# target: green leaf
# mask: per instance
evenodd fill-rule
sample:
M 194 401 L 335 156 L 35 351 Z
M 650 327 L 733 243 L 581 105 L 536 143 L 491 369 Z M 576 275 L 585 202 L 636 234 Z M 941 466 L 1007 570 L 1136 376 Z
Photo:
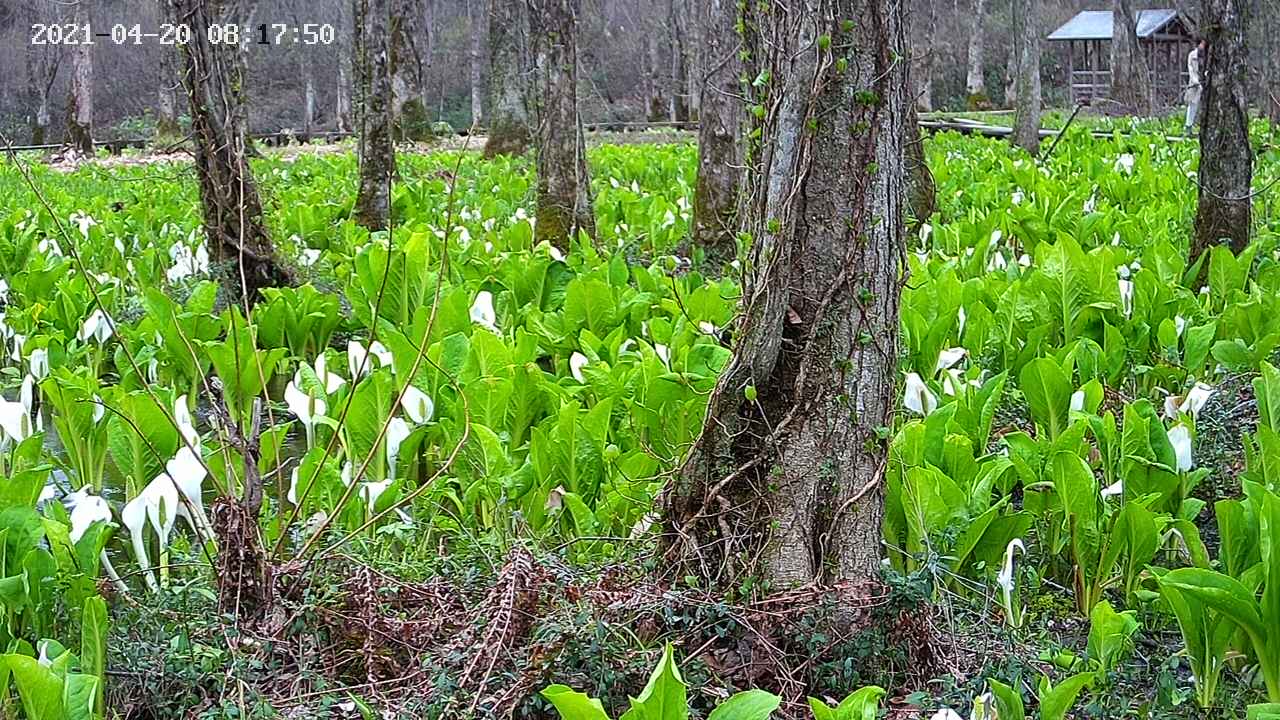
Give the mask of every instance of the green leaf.
M 1073 706 L 1078 695 L 1082 689 L 1093 681 L 1094 673 L 1086 672 L 1072 676 L 1042 693 L 1039 699 L 1040 703 L 1040 720 L 1063 720 L 1068 710 Z
M 589 697 L 583 693 L 575 691 L 566 686 L 557 684 L 548 687 L 541 692 L 542 696 L 552 703 L 563 720 L 609 720 L 600 701 Z
M 631 699 L 631 708 L 621 716 L 618 720 L 684 720 L 688 717 L 687 690 L 674 661 L 674 648 L 669 642 L 664 648 L 663 655 L 658 665 L 652 673 L 646 686 L 638 697 Z
M 1196 598 L 1201 602 L 1219 612 L 1242 627 L 1252 639 L 1259 653 L 1265 653 L 1265 640 L 1267 633 L 1254 596 L 1240 581 L 1217 572 L 1198 568 L 1179 568 L 1164 575 L 1160 580 L 1162 586 L 1167 585 Z
M 16 654 L 0 655 L 0 660 L 6 664 L 11 672 L 18 689 L 19 697 L 28 720 L 66 720 L 63 696 L 63 682 L 51 669 L 40 664 L 35 658 Z
M 767 720 L 780 704 L 781 699 L 777 696 L 762 690 L 755 689 L 735 694 L 717 707 L 709 715 L 707 720 Z
M 1029 404 L 1032 417 L 1051 439 L 1057 438 L 1067 426 L 1069 420 L 1070 400 L 1073 391 L 1069 377 L 1055 361 L 1049 358 L 1039 358 L 1027 364 L 1023 369 L 1020 376 L 1021 389 Z
M 1001 720 L 1025 720 L 1025 712 L 1021 694 L 1011 687 L 993 679 L 988 679 L 988 685 L 994 697 L 997 717 Z
M 880 700 L 887 692 L 879 686 L 866 686 L 851 693 L 835 708 L 831 708 L 821 701 L 811 697 L 807 699 L 816 720 L 875 720 L 879 707 Z

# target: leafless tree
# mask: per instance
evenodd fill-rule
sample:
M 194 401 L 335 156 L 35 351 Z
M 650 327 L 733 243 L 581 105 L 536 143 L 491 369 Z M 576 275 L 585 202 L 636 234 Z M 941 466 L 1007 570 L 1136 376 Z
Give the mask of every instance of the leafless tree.
M 985 0 L 972 0 L 972 22 L 968 44 L 966 90 L 969 108 L 981 108 L 989 106 L 990 102 L 986 88 L 985 73 L 985 52 L 986 46 L 984 25 L 985 13 Z
M 1112 0 L 1113 23 L 1113 40 L 1111 44 L 1111 82 L 1110 99 L 1120 104 L 1125 110 L 1147 116 L 1152 111 L 1152 90 L 1148 66 L 1137 37 L 1137 25 L 1132 0 Z
M 539 80 L 539 93 L 537 144 L 537 215 L 535 239 L 563 243 L 584 231 L 594 237 L 595 223 L 589 173 L 585 152 L 585 140 L 578 107 L 577 15 L 581 0 L 527 0 Z
M 1201 116 L 1201 149 L 1199 169 L 1199 198 L 1191 256 L 1193 262 L 1212 245 L 1225 241 L 1238 253 L 1248 245 L 1251 227 L 1251 193 L 1253 158 L 1249 137 L 1247 38 L 1252 6 L 1251 0 L 1204 0 L 1202 8 L 1202 28 L 1208 47 L 1206 60 L 1201 60 L 1204 85 Z
M 704 51 L 709 64 L 700 91 L 699 162 L 693 209 L 692 243 L 702 247 L 722 261 L 732 260 L 736 253 L 738 188 L 741 175 L 740 126 L 742 122 L 739 47 L 736 29 L 738 14 L 738 0 L 708 0 L 703 7 L 702 26 L 706 29 Z
M 466 0 L 466 7 L 469 29 L 470 45 L 469 49 L 471 96 L 471 121 L 473 126 L 478 126 L 484 123 L 483 107 L 485 94 L 484 81 L 484 40 L 485 14 L 482 4 L 483 0 Z
M 1039 136 L 1042 106 L 1040 68 L 1040 34 L 1037 21 L 1038 0 L 1013 0 L 1013 34 L 1017 45 L 1016 94 L 1013 142 L 1034 156 L 1039 152 Z
M 489 48 L 489 132 L 484 151 L 486 158 L 501 154 L 523 154 L 532 138 L 528 92 L 533 83 L 529 39 L 528 11 L 524 0 L 488 0 Z
M 359 128 L 359 172 L 360 180 L 355 209 L 356 220 L 371 230 L 385 229 L 390 223 L 390 192 L 392 179 L 396 171 L 396 162 L 393 133 L 394 121 L 394 99 L 392 61 L 392 32 L 394 0 L 354 0 L 355 35 L 354 40 L 355 55 L 353 61 L 357 79 L 357 113 Z
M 903 3 L 878 0 L 806 0 L 765 6 L 747 2 L 745 57 L 770 78 L 748 102 L 766 111 L 752 122 L 760 140 L 749 145 L 744 229 L 755 239 L 733 356 L 709 402 L 706 425 L 664 501 L 666 555 L 675 567 L 718 584 L 755 576 L 775 589 L 821 580 L 873 578 L 879 573 L 885 442 L 876 429 L 888 424 L 895 397 L 901 260 L 904 253 L 905 125 L 909 103 Z
M 93 136 L 94 103 L 93 82 L 93 45 L 81 38 L 72 48 L 72 73 L 67 118 L 67 134 L 65 142 L 69 149 L 84 156 L 92 157 L 94 153 Z M 87 0 L 79 0 L 73 5 L 72 22 L 76 27 L 83 27 L 92 23 Z

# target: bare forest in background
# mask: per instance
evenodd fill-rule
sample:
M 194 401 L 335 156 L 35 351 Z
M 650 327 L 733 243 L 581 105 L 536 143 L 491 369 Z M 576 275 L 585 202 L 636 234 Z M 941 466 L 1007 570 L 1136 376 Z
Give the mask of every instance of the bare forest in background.
M 705 71 L 701 0 L 584 0 L 579 22 L 579 95 L 584 123 L 697 120 L 698 85 Z M 247 99 L 251 132 L 351 130 L 339 111 L 350 101 L 353 24 L 350 0 L 237 0 L 241 25 L 325 23 L 335 28 L 333 44 L 247 45 Z M 916 70 L 916 92 L 924 109 L 963 110 L 970 104 L 966 86 L 978 80 L 969 70 L 976 62 L 990 107 L 1009 107 L 1012 0 L 911 0 L 911 44 Z M 477 114 L 483 127 L 488 95 L 487 0 L 404 0 L 412 57 L 406 59 L 408 93 L 421 104 L 428 122 L 444 121 L 454 128 L 469 128 Z M 15 139 L 61 142 L 66 134 L 73 56 L 72 48 L 31 45 L 32 23 L 71 22 L 71 5 L 53 0 L 6 0 L 0 4 L 0 130 Z M 118 45 L 101 38 L 92 48 L 94 137 L 99 140 L 150 137 L 177 84 L 168 48 L 154 41 Z M 97 31 L 118 24 L 154 29 L 160 22 L 158 3 L 148 0 L 92 0 L 83 8 Z M 1060 47 L 1042 42 L 1042 73 L 1046 107 L 1065 106 L 1065 56 Z M 1041 37 L 1082 9 L 1108 9 L 1110 0 L 1046 0 L 1039 5 L 1036 21 Z M 1195 18 L 1196 4 L 1178 0 L 1172 4 Z M 1170 2 L 1134 2 L 1135 9 L 1169 6 Z M 186 127 L 185 101 L 178 92 L 179 115 Z M 974 18 L 981 14 L 981 37 L 974 37 Z

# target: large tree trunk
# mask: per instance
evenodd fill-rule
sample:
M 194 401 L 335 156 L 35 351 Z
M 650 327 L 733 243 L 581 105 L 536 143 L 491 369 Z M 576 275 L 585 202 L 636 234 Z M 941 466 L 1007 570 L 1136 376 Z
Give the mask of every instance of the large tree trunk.
M 1206 59 L 1202 59 L 1202 73 L 1204 81 L 1199 174 L 1199 198 L 1191 256 L 1193 262 L 1210 246 L 1226 240 L 1235 252 L 1243 250 L 1249 242 L 1251 223 L 1251 190 L 1253 157 L 1248 135 L 1248 66 L 1247 37 L 1251 0 L 1204 0 L 1202 22 L 1208 46 Z
M 926 221 L 936 210 L 936 185 L 927 161 L 923 137 L 919 124 L 917 109 L 912 104 L 905 123 L 906 141 L 905 147 L 911 217 L 917 226 Z
M 350 51 L 343 48 L 338 49 L 339 57 L 337 69 L 335 95 L 335 128 L 337 132 L 351 132 L 354 128 L 351 93 Z
M 420 3 L 416 0 L 389 0 L 390 8 L 389 31 L 390 35 L 389 66 L 392 93 L 391 106 L 397 136 L 403 140 L 422 140 L 432 136 L 431 124 L 423 98 L 422 88 L 425 84 L 425 76 L 422 58 L 419 52 L 419 25 Z
M 1114 39 L 1111 45 L 1111 80 L 1110 99 L 1118 103 L 1125 111 L 1148 116 L 1152 109 L 1151 80 L 1146 60 L 1139 42 L 1132 0 L 1113 0 Z
M 93 70 L 92 45 L 83 42 L 72 47 L 72 73 L 67 118 L 67 132 L 65 143 L 73 152 L 90 158 L 94 155 L 93 135 Z M 90 23 L 88 7 L 86 2 L 78 2 L 74 5 L 72 21 L 76 26 L 83 26 Z
M 483 0 L 467 0 L 466 9 L 470 34 L 470 72 L 471 118 L 472 125 L 477 127 L 483 124 L 484 120 L 483 108 L 485 94 L 483 68 L 484 25 L 482 9 L 476 6 Z
M 688 85 L 687 68 L 687 55 L 685 19 L 685 9 L 678 0 L 668 0 L 668 25 L 670 48 L 671 74 L 670 81 L 670 111 L 669 118 L 673 123 L 686 122 L 688 118 L 688 99 L 686 94 Z
M 985 0 L 973 0 L 972 11 L 972 23 L 967 54 L 967 68 L 966 89 L 968 106 L 972 109 L 979 109 L 989 107 L 990 103 L 986 88 L 985 75 L 985 35 L 984 30 Z
M 61 47 L 55 46 L 29 44 L 25 51 L 25 56 L 28 86 L 27 91 L 29 107 L 31 111 L 29 122 L 32 145 L 42 145 L 46 143 L 51 122 L 50 98 L 61 60 Z M 27 23 L 45 22 L 49 20 L 38 8 L 30 8 Z
M 1013 0 L 1013 26 L 1014 40 L 1017 44 L 1016 95 L 1013 143 L 1034 156 L 1038 154 L 1041 110 L 1040 53 L 1037 14 L 1039 7 L 1037 0 Z
M 182 81 L 188 96 L 195 147 L 195 163 L 199 179 L 205 232 L 216 258 L 229 266 L 226 286 L 233 295 L 239 294 L 247 303 L 255 302 L 262 288 L 290 284 L 292 277 L 276 260 L 274 249 L 264 224 L 262 206 L 246 152 L 247 122 L 243 103 L 244 71 L 242 54 L 237 46 L 209 44 L 206 33 L 211 23 L 233 23 L 239 20 L 225 9 L 231 4 L 207 0 L 168 0 L 174 23 L 189 26 L 192 40 L 182 46 Z
M 736 254 L 738 188 L 741 175 L 739 132 L 742 120 L 739 79 L 740 67 L 736 29 L 738 0 L 706 0 L 702 10 L 704 14 L 706 73 L 700 90 L 699 162 L 693 209 L 692 242 L 706 250 L 714 264 L 733 260 Z
M 392 178 L 397 170 L 393 134 L 393 82 L 390 64 L 392 39 L 391 34 L 391 0 L 354 0 L 355 33 L 353 66 L 357 76 L 357 119 L 359 126 L 358 154 L 359 158 L 359 187 L 355 208 L 356 221 L 371 230 L 380 230 L 388 227 L 390 220 L 390 191 Z
M 315 84 L 310 62 L 304 58 L 301 69 L 303 78 L 303 132 L 305 137 L 308 141 L 315 129 L 317 109 L 317 98 Z
M 767 109 L 754 123 L 761 140 L 749 150 L 744 228 L 755 240 L 734 353 L 709 401 L 705 427 L 664 500 L 666 555 L 676 569 L 721 585 L 755 577 L 775 589 L 816 581 L 875 578 L 879 571 L 886 443 L 877 429 L 890 424 L 897 377 L 900 277 L 904 253 L 905 123 L 909 102 L 903 4 L 872 0 L 800 0 L 785 4 L 746 4 L 747 50 L 771 77 L 748 102 Z
M 537 205 L 535 240 L 559 243 L 576 238 L 579 230 L 595 235 L 595 222 L 589 174 L 585 152 L 585 140 L 577 105 L 577 15 L 580 0 L 527 0 L 539 72 L 541 105 L 538 114 Z
M 485 157 L 507 154 L 519 155 L 525 152 L 531 140 L 531 126 L 528 93 L 533 84 L 530 53 L 528 12 L 523 0 L 489 0 L 488 8 L 490 117 L 487 140 L 484 151 Z

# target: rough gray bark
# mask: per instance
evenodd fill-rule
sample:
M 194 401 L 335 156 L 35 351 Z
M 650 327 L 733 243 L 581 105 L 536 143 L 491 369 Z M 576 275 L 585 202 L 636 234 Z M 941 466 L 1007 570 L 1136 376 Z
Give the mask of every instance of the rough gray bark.
M 538 151 L 535 241 L 548 240 L 559 244 L 575 237 L 581 230 L 594 237 L 595 223 L 589 172 L 585 152 L 585 140 L 578 109 L 577 90 L 577 15 L 581 0 L 527 0 L 539 80 L 539 96 L 537 141 Z
M 67 132 L 65 143 L 72 151 L 87 157 L 92 157 L 94 153 L 93 138 L 93 67 L 92 44 L 81 43 L 72 47 L 72 72 L 67 117 Z M 79 27 L 91 22 L 87 2 L 76 2 L 73 7 L 72 22 Z
M 1038 23 L 1039 2 L 1035 0 L 1013 0 L 1013 32 L 1017 50 L 1016 94 L 1013 143 L 1034 156 L 1039 152 L 1039 133 L 1042 108 L 1041 103 L 1040 58 Z
M 168 0 L 171 19 L 191 28 L 191 41 L 182 46 L 181 78 L 188 97 L 205 232 L 215 257 L 230 266 L 227 289 L 252 304 L 262 288 L 289 284 L 293 278 L 278 262 L 263 220 L 262 206 L 252 172 L 248 164 L 246 148 L 247 126 L 243 99 L 244 71 L 239 47 L 209 44 L 206 31 L 211 23 L 235 22 L 227 11 L 229 4 L 208 0 Z
M 1280 124 L 1280 37 L 1271 29 L 1280 28 L 1280 0 L 1264 0 L 1260 25 L 1266 29 L 1261 34 L 1264 41 L 1263 53 L 1263 69 L 1259 105 L 1262 109 L 1262 114 L 1274 124 Z
M 689 117 L 687 90 L 688 84 L 686 34 L 686 9 L 680 0 L 668 0 L 668 28 L 671 69 L 670 88 L 669 119 L 673 122 L 686 122 Z
M 1201 150 L 1199 170 L 1199 198 L 1191 256 L 1193 262 L 1208 248 L 1225 240 L 1238 253 L 1248 245 L 1251 227 L 1251 191 L 1253 156 L 1248 133 L 1248 59 L 1247 38 L 1251 7 L 1251 0 L 1204 0 L 1202 14 L 1203 33 L 1208 44 L 1207 59 L 1202 59 L 1203 92 L 1201 118 Z
M 47 142 L 49 129 L 52 121 L 50 98 L 61 61 L 61 48 L 56 46 L 28 44 L 24 53 L 26 66 L 28 107 L 33 109 L 29 117 L 31 144 L 42 145 Z M 25 24 L 49 21 L 36 7 L 31 7 Z
M 734 353 L 709 402 L 706 425 L 672 486 L 664 492 L 665 553 L 673 568 L 720 585 L 758 577 L 772 590 L 816 581 L 871 579 L 879 573 L 885 443 L 876 429 L 889 423 L 896 392 L 899 282 L 904 252 L 905 126 L 909 103 L 903 4 L 868 0 L 800 0 L 766 7 L 747 3 L 747 61 L 769 71 L 771 79 L 748 101 L 767 109 L 752 125 L 761 140 L 748 143 L 744 228 L 753 235 L 752 274 L 747 280 Z
M 484 33 L 481 9 L 477 6 L 482 0 L 467 0 L 466 8 L 470 37 L 469 52 L 471 120 L 473 126 L 481 126 L 484 122 L 483 106 L 485 94 L 483 60 Z
M 646 119 L 653 123 L 663 119 L 665 104 L 663 100 L 661 62 L 660 45 L 658 35 L 654 33 L 650 33 L 646 44 L 645 71 L 644 81 L 645 85 L 646 109 Z
M 924 35 L 929 40 L 920 47 L 913 48 L 912 64 L 916 88 L 916 107 L 919 112 L 931 112 L 933 108 L 933 95 L 932 90 L 934 70 L 937 54 L 933 46 L 937 39 L 937 9 L 935 3 L 931 1 L 925 3 L 926 7 L 921 26 L 924 30 Z
M 357 76 L 357 120 L 359 128 L 358 152 L 359 156 L 359 186 L 355 208 L 356 221 L 373 231 L 388 228 L 390 220 L 390 192 L 392 179 L 396 171 L 396 162 L 393 133 L 394 124 L 393 79 L 390 65 L 392 54 L 392 0 L 354 0 L 355 29 L 353 66 Z
M 354 127 L 352 115 L 351 88 L 351 76 L 349 68 L 349 52 L 341 48 L 337 50 L 339 55 L 336 79 L 335 96 L 335 129 L 339 132 L 351 132 Z
M 918 114 L 914 104 L 910 109 L 905 125 L 906 137 L 905 142 L 906 162 L 908 174 L 909 202 L 912 220 L 917 225 L 926 221 L 936 210 L 936 185 L 927 161 L 923 136 L 919 126 Z
M 523 0 L 488 0 L 489 70 L 489 132 L 484 151 L 485 157 L 507 154 L 519 155 L 526 151 L 531 140 L 531 125 L 528 92 L 533 83 L 529 42 L 529 26 L 527 9 Z
M 304 134 L 308 139 L 315 128 L 317 109 L 317 97 L 315 84 L 310 62 L 304 59 L 302 63 L 303 85 L 303 130 Z
M 989 107 L 990 102 L 986 88 L 985 75 L 985 35 L 984 30 L 985 0 L 973 0 L 972 27 L 968 44 L 966 88 L 969 108 L 974 109 Z
M 1137 36 L 1137 26 L 1132 0 L 1113 0 L 1112 7 L 1114 22 L 1113 40 L 1111 44 L 1111 78 L 1110 99 L 1118 103 L 1125 111 L 1148 116 L 1152 109 L 1152 97 L 1149 70 Z
M 702 26 L 706 28 L 704 50 L 708 68 L 699 93 L 700 120 L 698 138 L 699 162 L 693 205 L 692 242 L 714 256 L 713 261 L 731 261 L 736 255 L 738 189 L 742 166 L 738 132 L 742 121 L 739 80 L 741 66 L 738 57 L 739 46 L 735 29 L 738 15 L 738 0 L 705 0 Z
M 157 100 L 157 117 L 156 136 L 162 142 L 171 143 L 177 141 L 181 135 L 181 128 L 179 124 L 177 91 L 181 84 L 178 63 L 180 52 L 178 48 L 168 47 L 160 47 L 160 56 Z
M 389 60 L 390 83 L 392 92 L 391 103 L 392 116 L 395 120 L 396 135 L 403 140 L 422 140 L 431 136 L 431 125 L 423 99 L 424 71 L 422 56 L 419 52 L 419 18 L 422 12 L 419 0 L 389 0 L 390 10 L 389 31 L 390 35 Z

